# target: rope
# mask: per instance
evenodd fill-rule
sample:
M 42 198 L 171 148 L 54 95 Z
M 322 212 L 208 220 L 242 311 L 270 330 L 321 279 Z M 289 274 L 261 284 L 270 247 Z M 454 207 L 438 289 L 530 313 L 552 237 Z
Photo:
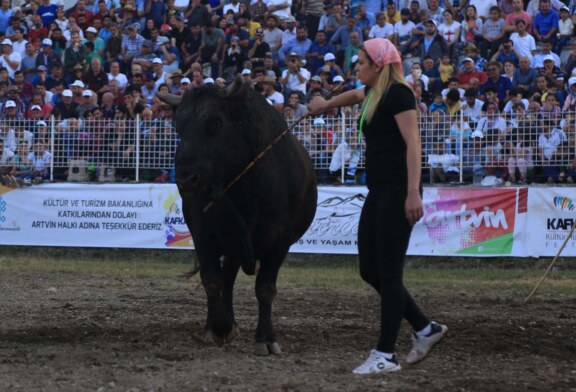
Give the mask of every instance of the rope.
M 244 169 L 241 173 L 237 175 L 235 179 L 227 185 L 223 192 L 224 194 L 247 173 L 267 152 L 281 139 L 306 117 L 307 117 L 307 113 L 301 117 L 297 121 L 293 123 L 291 127 L 285 130 L 269 145 L 254 158 Z M 203 211 L 205 213 L 211 208 L 215 201 L 210 201 Z

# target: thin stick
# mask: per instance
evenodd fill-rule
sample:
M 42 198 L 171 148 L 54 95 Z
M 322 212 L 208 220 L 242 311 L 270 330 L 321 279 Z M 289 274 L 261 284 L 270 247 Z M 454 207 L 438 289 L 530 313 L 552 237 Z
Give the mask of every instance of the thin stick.
M 289 132 L 307 116 L 307 113 L 298 119 L 291 127 L 285 130 L 269 145 L 261 152 L 257 155 L 255 159 L 249 163 L 239 175 L 231 182 L 227 185 L 223 192 L 225 193 L 245 174 L 276 144 L 279 140 Z M 214 203 L 214 201 L 210 201 L 206 207 L 203 210 L 204 213 L 210 209 Z
M 540 280 L 533 289 L 531 293 L 527 296 L 523 302 L 524 305 L 533 295 L 537 290 L 539 287 L 543 282 L 552 268 L 552 267 L 558 258 L 568 241 L 571 238 L 574 231 L 576 227 L 576 225 L 573 225 L 568 236 L 565 239 L 562 245 L 558 251 L 556 255 L 552 261 L 549 265 L 543 276 L 542 276 Z

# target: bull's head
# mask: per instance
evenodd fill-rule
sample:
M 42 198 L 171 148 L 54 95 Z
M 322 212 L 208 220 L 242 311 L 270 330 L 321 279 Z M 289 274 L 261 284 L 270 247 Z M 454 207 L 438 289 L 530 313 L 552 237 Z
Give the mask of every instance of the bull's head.
M 194 89 L 182 96 L 167 94 L 157 94 L 162 101 L 171 105 L 176 111 L 176 128 L 181 140 L 176 153 L 176 181 L 181 192 L 201 194 L 211 199 L 221 198 L 224 187 L 255 157 L 255 146 L 251 145 L 249 134 L 251 130 L 250 124 L 257 121 L 246 108 L 250 103 L 247 97 L 249 88 L 239 77 L 225 90 L 220 90 L 212 85 Z

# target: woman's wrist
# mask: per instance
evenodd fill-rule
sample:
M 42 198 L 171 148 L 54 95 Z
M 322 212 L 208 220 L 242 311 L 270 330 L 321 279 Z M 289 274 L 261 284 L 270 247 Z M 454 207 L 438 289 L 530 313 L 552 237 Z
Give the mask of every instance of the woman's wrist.
M 420 190 L 418 189 L 410 189 L 412 190 L 408 190 L 408 194 L 416 194 L 420 195 Z

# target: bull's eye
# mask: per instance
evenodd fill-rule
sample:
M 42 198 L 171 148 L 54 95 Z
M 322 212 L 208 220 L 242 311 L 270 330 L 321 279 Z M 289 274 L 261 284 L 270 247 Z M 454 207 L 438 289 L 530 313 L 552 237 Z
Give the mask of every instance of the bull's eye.
M 220 118 L 215 118 L 207 122 L 207 126 L 206 127 L 207 133 L 211 135 L 215 135 L 219 133 L 221 130 L 223 126 L 223 122 Z

